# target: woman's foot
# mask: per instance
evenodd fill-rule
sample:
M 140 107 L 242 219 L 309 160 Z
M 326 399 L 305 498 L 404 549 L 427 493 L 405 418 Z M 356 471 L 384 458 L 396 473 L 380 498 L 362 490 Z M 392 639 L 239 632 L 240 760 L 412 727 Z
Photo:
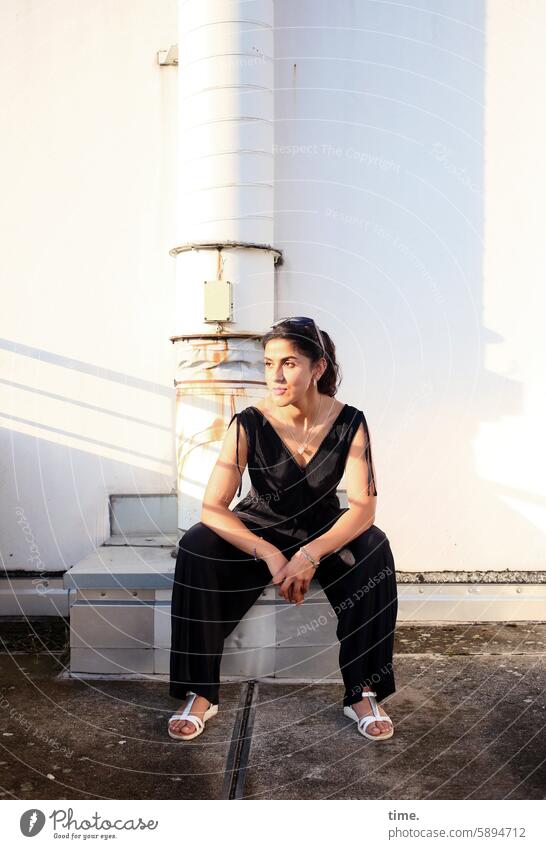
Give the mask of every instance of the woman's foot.
M 356 712 L 359 718 L 368 715 L 373 715 L 373 713 L 369 699 L 365 697 L 365 693 L 371 690 L 371 688 L 367 687 L 362 690 L 362 699 L 359 701 L 351 705 L 352 709 Z M 376 721 L 368 724 L 366 731 L 371 734 L 378 735 L 389 731 L 394 727 L 390 721 Z M 386 715 L 385 711 L 380 704 L 377 704 L 378 709 L 381 714 Z
M 196 723 L 186 720 L 174 720 L 169 722 L 169 727 L 175 734 L 190 734 L 196 731 Z M 191 713 L 197 715 L 202 721 L 206 710 L 210 707 L 211 703 L 201 696 L 197 696 L 192 704 Z M 192 697 L 188 696 L 186 700 L 175 713 L 182 713 L 188 702 Z

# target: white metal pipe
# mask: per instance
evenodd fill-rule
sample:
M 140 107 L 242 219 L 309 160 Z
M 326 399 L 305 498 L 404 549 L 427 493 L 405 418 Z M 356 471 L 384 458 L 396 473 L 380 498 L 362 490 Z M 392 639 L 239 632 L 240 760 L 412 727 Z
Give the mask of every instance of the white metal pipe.
M 272 246 L 274 205 L 273 164 L 274 97 L 273 90 L 273 0 L 188 0 L 179 4 L 178 72 L 178 204 L 176 246 L 245 243 L 246 247 L 231 246 L 222 251 L 200 248 L 176 253 L 177 272 L 175 317 L 177 410 L 176 421 L 179 527 L 184 530 L 198 520 L 204 491 L 231 413 L 264 394 L 262 351 L 258 337 L 274 319 L 274 274 L 275 252 L 266 248 Z M 232 320 L 221 324 L 222 339 L 217 339 L 218 325 L 204 321 L 204 282 L 222 279 L 232 284 Z
M 273 159 L 274 76 L 273 57 L 273 0 L 188 0 L 179 6 L 179 117 L 179 242 L 216 240 L 253 242 L 270 244 L 273 239 Z

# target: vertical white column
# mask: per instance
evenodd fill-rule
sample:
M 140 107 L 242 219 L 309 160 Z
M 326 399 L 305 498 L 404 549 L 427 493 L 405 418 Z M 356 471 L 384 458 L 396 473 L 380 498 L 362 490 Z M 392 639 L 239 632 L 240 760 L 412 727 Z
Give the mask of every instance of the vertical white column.
M 262 348 L 258 338 L 274 320 L 274 264 L 277 254 L 273 249 L 273 0 L 183 0 L 179 3 L 178 72 L 178 200 L 176 260 L 176 307 L 175 324 L 177 408 L 176 425 L 180 529 L 186 529 L 198 520 L 204 489 L 231 415 L 263 394 Z M 210 324 L 204 320 L 204 281 L 227 280 L 232 284 L 232 321 Z

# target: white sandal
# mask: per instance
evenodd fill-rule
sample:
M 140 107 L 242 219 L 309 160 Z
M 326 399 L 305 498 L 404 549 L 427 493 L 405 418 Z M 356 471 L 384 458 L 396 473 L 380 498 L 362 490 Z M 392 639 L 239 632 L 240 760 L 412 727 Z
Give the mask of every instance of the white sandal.
M 201 734 L 204 729 L 204 725 L 206 721 L 217 714 L 218 710 L 218 705 L 211 705 L 206 711 L 204 715 L 203 720 L 198 716 L 190 713 L 192 705 L 197 697 L 196 693 L 190 691 L 186 694 L 191 697 L 188 702 L 182 713 L 171 716 L 169 720 L 168 729 L 168 733 L 171 738 L 179 740 L 190 740 Z M 172 731 L 170 727 L 170 723 L 175 720 L 184 720 L 192 722 L 196 727 L 196 731 L 186 734 L 177 734 Z
M 344 714 L 357 722 L 359 731 L 362 735 L 371 740 L 385 740 L 391 738 L 394 733 L 394 726 L 388 731 L 374 735 L 366 731 L 367 726 L 372 722 L 381 721 L 393 723 L 389 716 L 380 714 L 375 697 L 378 695 L 374 691 L 362 692 L 362 698 L 369 698 L 372 709 L 372 715 L 365 715 L 360 718 L 352 706 L 344 706 L 343 710 Z

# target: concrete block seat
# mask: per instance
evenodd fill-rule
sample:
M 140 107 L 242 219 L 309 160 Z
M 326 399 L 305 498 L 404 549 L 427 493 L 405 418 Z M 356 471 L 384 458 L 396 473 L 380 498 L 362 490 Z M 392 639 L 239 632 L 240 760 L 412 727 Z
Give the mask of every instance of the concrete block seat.
M 104 674 L 117 676 L 168 675 L 171 632 L 170 615 L 173 576 L 176 562 L 171 553 L 179 538 L 178 533 L 160 537 L 133 536 L 116 535 L 69 570 L 64 577 L 64 586 L 69 590 L 70 634 L 70 673 L 76 675 Z M 221 677 L 272 677 L 306 679 L 328 676 L 341 681 L 338 665 L 339 645 L 336 638 L 336 616 L 318 583 L 313 581 L 304 605 L 296 607 L 279 598 L 275 586 L 268 586 L 225 642 Z

